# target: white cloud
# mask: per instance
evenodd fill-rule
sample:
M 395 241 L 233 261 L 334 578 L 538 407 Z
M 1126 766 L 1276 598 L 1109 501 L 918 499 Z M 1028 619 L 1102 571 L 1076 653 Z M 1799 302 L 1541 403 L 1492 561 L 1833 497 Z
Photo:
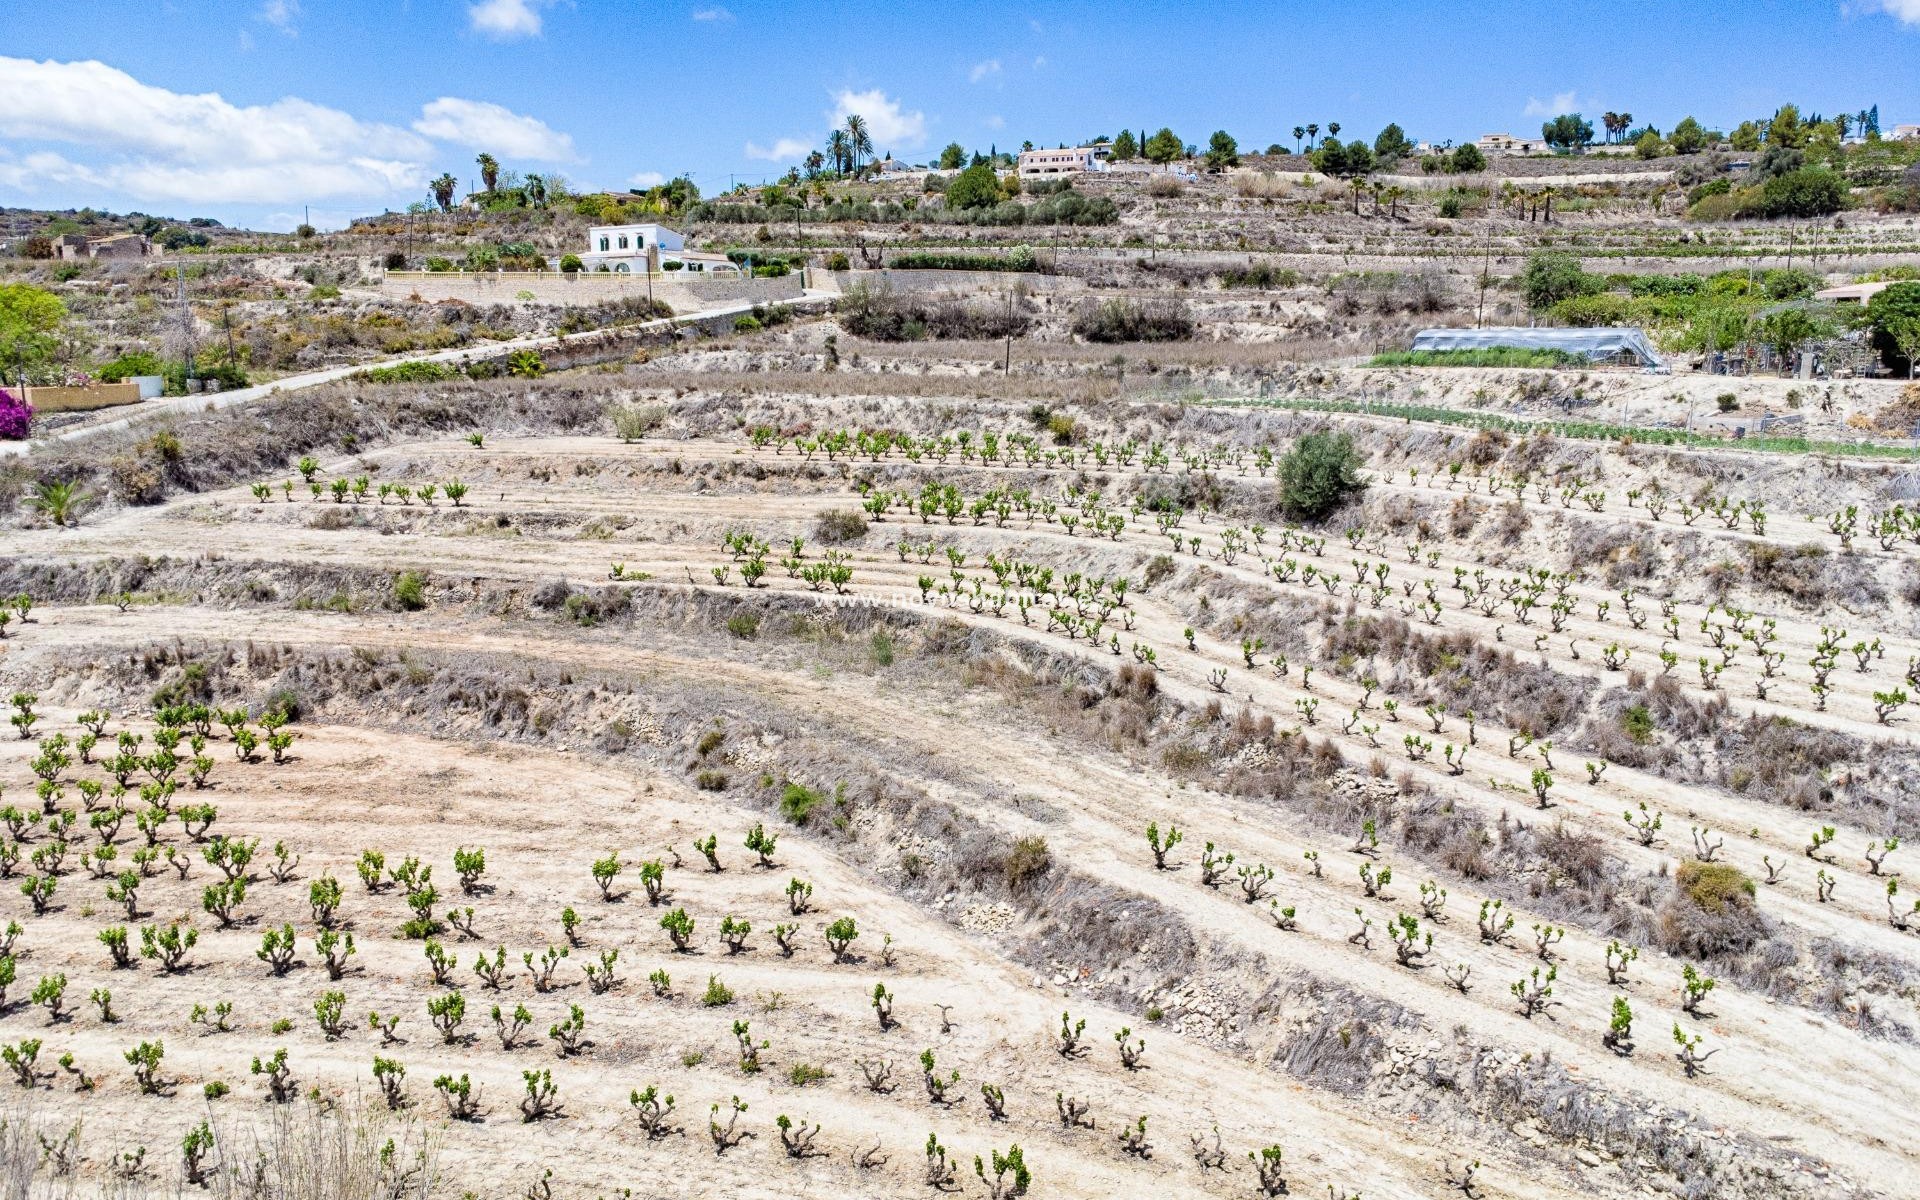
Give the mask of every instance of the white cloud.
M 731 22 L 735 19 L 733 14 L 723 6 L 716 6 L 700 9 L 693 12 L 692 19 L 697 22 L 722 23 Z
M 1866 12 L 1882 12 L 1893 17 L 1904 24 L 1920 25 L 1920 0 L 1868 0 L 1860 7 Z
M 666 182 L 666 177 L 663 173 L 655 171 L 643 171 L 630 176 L 627 182 L 630 187 L 642 189 L 656 187 Z
M 296 22 L 301 12 L 300 0 L 265 0 L 256 16 L 259 20 L 276 28 L 289 36 L 297 36 Z
M 221 204 L 291 204 L 310 198 L 385 197 L 412 193 L 423 187 L 424 167 L 416 162 L 352 159 L 335 162 L 292 162 L 271 164 L 193 165 L 136 160 L 120 160 L 97 165 L 79 163 L 47 151 L 12 162 L 0 161 L 0 187 L 42 195 L 50 186 L 103 191 L 147 201 L 176 202 L 198 206 Z
M 903 111 L 900 102 L 889 98 L 878 88 L 864 92 L 842 91 L 835 96 L 835 107 L 831 115 L 832 124 L 843 125 L 849 115 L 860 115 L 866 123 L 875 147 L 883 153 L 892 149 L 914 149 L 926 143 L 926 124 L 924 114 L 919 111 Z
M 983 123 L 986 127 L 997 130 L 1004 128 L 1006 123 L 1004 117 L 996 114 L 988 116 L 984 119 Z
M 1543 102 L 1536 97 L 1529 97 L 1522 114 L 1529 117 L 1550 117 L 1568 113 L 1576 113 L 1580 111 L 1575 92 L 1571 90 L 1553 94 L 1549 100 Z
M 477 0 L 468 7 L 469 23 L 475 32 L 496 40 L 511 40 L 541 36 L 542 18 L 540 11 L 547 0 Z
M 536 118 L 517 114 L 498 104 L 443 96 L 425 105 L 412 127 L 418 133 L 434 139 L 507 157 L 553 162 L 579 161 L 570 135 L 555 130 Z
M 95 61 L 67 63 L 0 57 L 0 138 L 86 147 L 104 157 L 84 163 L 50 151 L 32 153 L 8 163 L 1 183 L 38 193 L 50 184 L 106 190 L 135 198 L 215 203 L 288 203 L 333 197 L 386 197 L 415 191 L 424 182 L 431 143 L 412 131 L 356 118 L 347 113 L 288 96 L 267 105 L 236 106 L 216 93 L 188 95 L 144 84 L 124 72 Z
M 977 84 L 989 77 L 1000 73 L 1002 68 L 1001 61 L 996 58 L 982 61 L 976 64 L 969 70 L 969 82 Z
M 813 147 L 813 141 L 800 138 L 784 137 L 778 139 L 769 147 L 764 147 L 749 140 L 744 149 L 745 158 L 771 161 L 785 161 L 804 157 Z

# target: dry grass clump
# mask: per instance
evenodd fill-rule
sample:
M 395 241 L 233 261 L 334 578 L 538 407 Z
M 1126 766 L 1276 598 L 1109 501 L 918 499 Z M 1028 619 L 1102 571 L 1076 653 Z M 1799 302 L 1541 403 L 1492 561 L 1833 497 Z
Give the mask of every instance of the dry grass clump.
M 814 540 L 826 544 L 835 545 L 856 541 L 864 537 L 869 529 L 864 513 L 848 509 L 825 509 L 817 513 L 813 532 Z

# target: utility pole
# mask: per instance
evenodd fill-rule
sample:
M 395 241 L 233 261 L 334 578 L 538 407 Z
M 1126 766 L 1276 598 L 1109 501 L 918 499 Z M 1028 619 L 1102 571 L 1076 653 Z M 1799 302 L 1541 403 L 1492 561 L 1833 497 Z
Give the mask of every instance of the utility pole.
M 192 317 L 186 298 L 184 286 L 184 263 L 176 263 L 177 300 L 180 307 L 183 337 L 183 379 L 189 386 L 195 377 L 195 371 Z
M 1005 345 L 1005 356 L 1003 362 L 1003 378 L 1010 377 L 1011 335 L 1013 308 L 1013 291 L 1010 284 L 1007 290 L 1008 317 Z

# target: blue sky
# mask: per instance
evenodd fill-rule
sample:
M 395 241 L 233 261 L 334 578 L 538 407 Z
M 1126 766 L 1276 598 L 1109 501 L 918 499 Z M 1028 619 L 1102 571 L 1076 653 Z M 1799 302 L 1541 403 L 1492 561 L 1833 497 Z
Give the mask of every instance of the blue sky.
M 1723 129 L 1789 100 L 1826 114 L 1878 105 L 1885 125 L 1920 119 L 1920 0 L 1778 0 L 1740 3 L 1294 2 L 917 3 L 591 0 L 0 0 L 0 205 L 130 209 L 289 229 L 308 207 L 323 228 L 422 197 L 425 180 L 445 170 L 470 181 L 476 151 L 491 150 L 510 168 L 561 173 L 577 185 L 618 188 L 690 172 L 706 193 L 780 174 L 850 110 L 867 118 L 878 149 L 920 162 L 951 140 L 981 150 L 1168 125 L 1192 143 L 1223 127 L 1249 148 L 1290 141 L 1295 124 L 1341 122 L 1343 137 L 1367 136 L 1396 120 L 1415 138 L 1464 139 L 1492 130 L 1530 133 L 1551 112 L 1625 110 L 1664 129 L 1688 113 Z

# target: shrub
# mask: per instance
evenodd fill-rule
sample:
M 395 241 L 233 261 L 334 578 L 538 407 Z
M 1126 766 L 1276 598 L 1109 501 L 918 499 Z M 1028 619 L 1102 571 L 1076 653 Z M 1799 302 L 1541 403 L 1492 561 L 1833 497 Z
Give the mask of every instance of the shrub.
M 1182 301 L 1161 299 L 1141 301 L 1117 298 L 1103 301 L 1087 300 L 1079 306 L 1072 321 L 1072 333 L 1090 342 L 1103 343 L 1180 341 L 1192 338 L 1195 328 L 1189 307 Z
M 1531 255 L 1520 281 L 1529 306 L 1533 311 L 1543 311 L 1569 298 L 1596 294 L 1605 288 L 1602 277 L 1585 272 L 1576 257 L 1568 253 L 1543 251 Z
M 1704 959 L 1749 950 L 1769 933 L 1769 926 L 1756 906 L 1754 882 L 1737 869 L 1727 864 L 1688 861 L 1675 872 L 1673 888 L 1658 914 L 1658 933 L 1662 948 L 1673 954 Z
M 789 781 L 786 785 L 781 796 L 780 807 L 783 815 L 791 822 L 797 825 L 805 825 L 812 810 L 826 799 L 822 794 L 801 784 Z
M 892 259 L 888 265 L 895 269 L 902 269 L 1008 272 L 1033 272 L 1039 269 L 1038 259 L 1030 247 L 1020 246 L 1003 255 L 978 253 L 966 254 L 930 251 L 901 254 Z
M 851 269 L 851 264 L 848 255 L 842 251 L 835 251 L 827 256 L 825 263 L 825 269 L 832 272 L 843 272 Z
M 33 410 L 23 398 L 18 398 L 4 388 L 0 388 L 0 439 L 23 440 L 28 437 Z
M 862 512 L 846 509 L 826 509 L 817 513 L 814 531 L 815 540 L 828 544 L 840 544 L 858 540 L 866 535 L 868 528 L 866 518 Z
M 948 207 L 954 211 L 993 206 L 1001 199 L 998 175 L 991 166 L 983 162 L 958 173 L 947 186 L 945 196 Z
M 1278 464 L 1276 470 L 1282 507 L 1290 517 L 1310 519 L 1323 517 L 1366 489 L 1366 483 L 1358 474 L 1363 461 L 1349 434 L 1322 433 L 1306 434 L 1297 440 Z
M 1029 835 L 1018 840 L 1003 863 L 1003 874 L 1008 887 L 1015 890 L 1024 889 L 1047 873 L 1052 864 L 1050 851 L 1045 838 L 1037 835 Z
M 750 314 L 741 314 L 735 318 L 733 325 L 734 331 L 742 333 L 759 332 L 763 327 L 761 322 Z
M 661 426 L 666 419 L 666 409 L 660 406 L 615 405 L 608 408 L 608 415 L 617 436 L 624 442 L 633 442 L 641 439 Z
M 394 595 L 396 603 L 403 611 L 418 611 L 426 607 L 425 580 L 422 574 L 416 571 L 405 571 L 396 576 L 394 583 Z
M 442 381 L 453 378 L 458 374 L 457 369 L 448 364 L 431 361 L 415 361 L 397 364 L 389 367 L 372 368 L 362 373 L 368 381 L 380 383 L 421 383 Z
M 572 254 L 566 254 L 561 257 L 559 266 L 562 272 L 570 274 L 580 272 L 584 265 L 579 256 Z

